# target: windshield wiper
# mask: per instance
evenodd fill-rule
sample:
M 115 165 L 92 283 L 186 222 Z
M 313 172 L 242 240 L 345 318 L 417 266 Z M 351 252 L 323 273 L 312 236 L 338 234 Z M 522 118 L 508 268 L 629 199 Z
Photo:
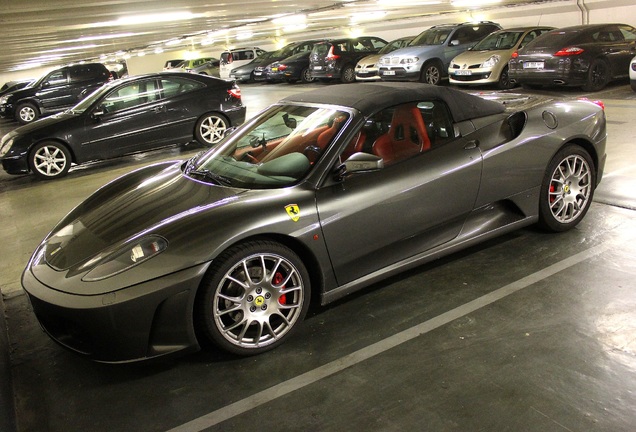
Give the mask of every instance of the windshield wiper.
M 201 176 L 206 179 L 212 180 L 219 185 L 231 186 L 232 182 L 230 178 L 218 174 L 206 169 L 196 170 L 192 169 L 188 171 L 188 175 L 197 175 Z

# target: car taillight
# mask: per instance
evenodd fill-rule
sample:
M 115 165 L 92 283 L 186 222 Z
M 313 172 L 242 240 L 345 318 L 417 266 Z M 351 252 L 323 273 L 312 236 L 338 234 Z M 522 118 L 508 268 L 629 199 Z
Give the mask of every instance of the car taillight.
M 512 53 L 511 58 L 515 59 L 518 58 L 519 54 L 518 55 L 518 51 L 516 51 Z
M 567 56 L 578 55 L 584 52 L 583 48 L 577 47 L 567 47 L 558 51 L 553 55 L 556 56 Z
M 338 55 L 334 54 L 333 49 L 334 51 L 334 47 L 332 46 L 331 46 L 326 58 L 329 61 L 337 60 L 339 57 Z
M 605 106 L 603 101 L 599 100 L 591 100 L 587 98 L 579 98 L 579 100 L 590 102 L 600 107 L 603 111 L 605 110 Z
M 235 85 L 233 88 L 227 90 L 228 94 L 232 97 L 236 98 L 237 99 L 241 99 L 241 91 L 239 87 Z

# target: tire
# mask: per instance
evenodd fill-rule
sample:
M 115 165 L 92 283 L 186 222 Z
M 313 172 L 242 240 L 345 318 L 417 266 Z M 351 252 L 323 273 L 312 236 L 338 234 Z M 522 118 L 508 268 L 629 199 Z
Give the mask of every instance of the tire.
M 15 116 L 16 121 L 23 125 L 31 123 L 36 120 L 40 117 L 40 113 L 38 107 L 32 103 L 26 102 L 18 105 L 16 109 Z
M 71 156 L 69 151 L 63 144 L 52 141 L 47 141 L 38 144 L 32 149 L 29 155 L 28 163 L 31 170 L 35 176 L 41 179 L 55 179 L 65 176 L 69 171 L 71 164 Z
M 610 73 L 610 67 L 605 61 L 600 59 L 596 59 L 591 63 L 588 71 L 587 82 L 582 87 L 583 91 L 595 92 L 600 90 L 604 88 L 609 82 L 611 78 Z
M 507 65 L 501 72 L 498 82 L 498 89 L 510 89 L 514 87 L 515 85 L 510 79 Z
M 593 162 L 588 152 L 576 145 L 568 145 L 558 152 L 551 161 L 545 173 L 541 188 L 539 207 L 539 225 L 546 230 L 554 232 L 562 232 L 574 228 L 583 218 L 591 205 L 596 181 L 596 175 Z
M 220 142 L 224 137 L 226 132 L 229 127 L 229 122 L 226 117 L 218 113 L 205 113 L 197 122 L 195 128 L 195 139 L 201 144 L 207 146 L 212 146 Z
M 304 84 L 310 83 L 316 80 L 315 79 L 315 78 L 311 76 L 311 72 L 309 68 L 304 68 L 301 72 L 301 82 Z
M 420 79 L 420 83 L 421 82 L 433 85 L 439 85 L 441 81 L 442 75 L 442 71 L 438 63 L 434 61 L 426 62 L 422 68 Z
M 351 83 L 355 82 L 356 79 L 354 67 L 351 65 L 347 65 L 342 69 L 341 76 L 341 82 L 344 83 Z
M 264 240 L 246 242 L 232 247 L 220 255 L 214 262 L 202 282 L 195 307 L 195 320 L 200 334 L 208 341 L 229 352 L 240 355 L 254 355 L 273 349 L 288 339 L 304 318 L 308 309 L 311 289 L 308 273 L 300 258 L 290 249 L 279 243 Z

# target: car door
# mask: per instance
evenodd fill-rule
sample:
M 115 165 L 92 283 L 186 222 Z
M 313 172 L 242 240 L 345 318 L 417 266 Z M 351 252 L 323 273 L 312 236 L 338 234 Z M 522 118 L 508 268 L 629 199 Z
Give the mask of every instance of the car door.
M 86 117 L 86 131 L 87 137 L 82 146 L 82 153 L 86 156 L 105 158 L 156 147 L 170 141 L 171 137 L 166 134 L 165 126 L 166 120 L 165 103 L 161 95 L 161 90 L 156 79 L 146 79 L 126 83 L 114 89 L 98 102 L 91 115 Z
M 617 41 L 617 45 L 612 48 L 612 57 L 614 57 L 612 68 L 615 75 L 625 76 L 628 75 L 629 67 L 631 60 L 636 54 L 636 29 L 627 25 L 622 25 L 612 29 L 612 35 Z
M 450 241 L 458 235 L 468 214 L 472 211 L 479 188 L 481 172 L 481 154 L 476 145 L 460 137 L 449 136 L 453 126 L 435 127 L 432 118 L 426 122 L 431 144 L 429 149 L 375 171 L 352 174 L 340 182 L 328 183 L 317 191 L 317 205 L 325 243 L 328 249 L 338 284 L 342 285 Z M 373 153 L 375 144 L 369 145 L 365 144 L 362 148 Z M 368 137 L 373 135 L 372 131 L 363 132 Z M 430 102 L 417 105 L 432 106 Z
M 60 110 L 64 107 L 74 106 L 75 102 L 70 86 L 67 69 L 61 69 L 51 72 L 42 83 L 40 88 L 35 95 L 39 99 L 44 112 L 47 112 Z

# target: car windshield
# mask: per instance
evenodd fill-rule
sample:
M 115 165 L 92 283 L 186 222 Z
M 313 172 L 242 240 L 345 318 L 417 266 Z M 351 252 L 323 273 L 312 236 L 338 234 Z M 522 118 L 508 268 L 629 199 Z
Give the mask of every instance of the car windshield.
M 523 32 L 515 32 L 512 31 L 508 32 L 497 32 L 489 35 L 474 46 L 471 50 L 475 51 L 508 50 L 514 48 L 520 37 L 522 36 Z
M 425 31 L 416 37 L 410 44 L 410 46 L 425 45 L 442 45 L 446 40 L 452 31 L 452 28 L 432 28 Z
M 399 39 L 391 42 L 383 47 L 378 53 L 379 54 L 386 54 L 396 50 L 407 46 L 411 40 L 412 39 Z
M 92 106 L 94 102 L 110 91 L 113 87 L 119 84 L 118 80 L 117 82 L 115 81 L 106 84 L 95 90 L 68 111 L 77 114 L 81 114 Z
M 350 117 L 348 112 L 326 107 L 314 107 L 291 105 L 275 105 L 264 112 L 257 118 L 228 137 L 222 145 L 192 160 L 184 170 L 187 176 L 219 185 L 250 189 L 264 189 L 285 187 L 296 183 L 305 177 L 333 141 Z

